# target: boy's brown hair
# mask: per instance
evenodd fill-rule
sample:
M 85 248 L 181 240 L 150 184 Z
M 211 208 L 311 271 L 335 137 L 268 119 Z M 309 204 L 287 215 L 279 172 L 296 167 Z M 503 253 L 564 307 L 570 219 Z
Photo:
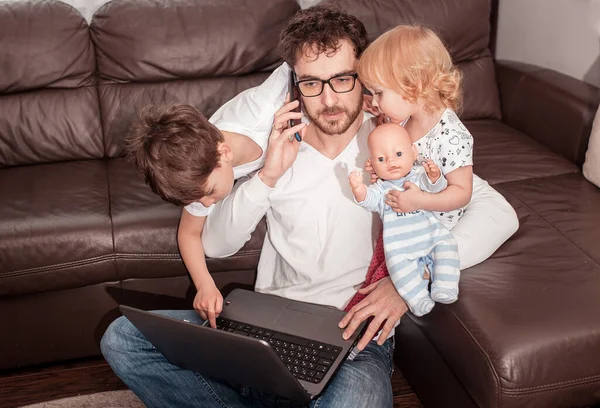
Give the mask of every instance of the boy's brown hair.
M 160 106 L 150 105 L 142 110 L 139 121 L 133 127 L 125 142 L 125 154 L 134 164 L 152 190 L 164 200 L 177 205 L 186 205 L 199 199 L 206 195 L 205 187 L 208 177 L 219 164 L 220 156 L 217 146 L 225 140 L 220 131 L 213 125 L 194 107 L 187 105 L 178 105 Z
M 347 13 L 335 4 L 320 4 L 300 11 L 295 14 L 281 33 L 278 46 L 279 53 L 283 60 L 289 64 L 292 68 L 302 52 L 315 51 L 319 54 L 323 53 L 328 54 L 337 52 L 340 46 L 339 42 L 347 39 L 353 46 L 357 60 L 368 44 L 367 33 L 363 23 L 357 18 Z

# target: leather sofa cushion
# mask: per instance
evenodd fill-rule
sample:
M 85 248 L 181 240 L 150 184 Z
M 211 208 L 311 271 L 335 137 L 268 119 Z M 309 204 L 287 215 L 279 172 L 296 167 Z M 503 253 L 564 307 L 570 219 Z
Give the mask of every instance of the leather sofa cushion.
M 246 74 L 272 67 L 279 59 L 276 50 L 279 34 L 290 17 L 300 8 L 295 0 L 233 0 L 225 2 L 221 0 L 196 1 L 162 0 L 161 1 L 127 2 L 114 1 L 106 4 L 96 11 L 90 24 L 92 38 L 97 50 L 98 71 L 102 81 L 115 82 L 165 81 L 186 78 L 214 77 Z
M 0 296 L 13 295 L 80 287 L 99 282 L 116 281 L 117 277 L 113 259 L 113 244 L 105 165 L 104 161 L 92 160 L 0 169 L 0 244 Z
M 96 68 L 93 46 L 89 37 L 87 23 L 75 9 L 61 2 L 0 2 L 0 112 L 0 167 L 94 158 L 102 158 L 103 146 L 94 73 Z
M 598 242 L 598 231 L 600 231 L 600 190 L 589 182 L 579 173 L 528 180 L 522 182 L 505 184 L 501 187 L 520 200 L 524 204 L 535 211 L 535 213 L 589 257 L 589 262 L 600 265 L 600 246 Z M 572 270 L 571 266 L 564 270 Z
M 43 88 L 75 88 L 94 84 L 95 59 L 93 47 L 89 37 L 87 23 L 77 11 L 67 4 L 60 2 L 23 2 L 1 2 L 0 8 L 0 64 L 2 71 L 0 78 L 0 94 L 12 93 Z
M 579 168 L 574 164 L 528 136 L 496 120 L 477 120 L 464 122 L 474 138 L 474 172 L 491 184 L 495 184 L 527 179 L 579 172 Z
M 452 1 L 448 0 L 414 1 L 410 0 L 387 0 L 374 2 L 370 0 L 325 0 L 339 5 L 345 10 L 359 18 L 366 26 L 370 41 L 399 24 L 424 24 L 437 32 L 448 47 L 453 59 L 465 75 L 464 85 L 465 101 L 461 118 L 466 119 L 494 118 L 499 120 L 501 116 L 500 104 L 493 65 L 489 50 L 490 23 L 491 1 L 471 0 Z
M 102 159 L 104 151 L 98 105 L 97 91 L 93 86 L 74 89 L 42 89 L 31 92 L 0 95 L 0 167 L 30 164 L 49 163 L 68 160 Z
M 181 208 L 164 202 L 145 185 L 142 177 L 136 173 L 132 165 L 123 158 L 108 160 L 108 180 L 110 187 L 110 203 L 113 225 L 114 247 L 120 279 L 161 277 L 186 275 L 187 273 L 179 255 L 176 238 L 178 221 L 181 213 Z M 236 254 L 225 259 L 207 259 L 208 267 L 212 274 L 229 271 L 251 270 L 256 269 L 266 227 L 264 220 L 252 235 L 252 239 Z
M 460 301 L 448 306 L 435 307 L 432 313 L 422 318 L 409 317 L 421 327 L 463 384 L 469 391 L 477 406 L 558 406 L 555 402 L 575 393 L 589 393 L 597 376 L 597 345 L 600 341 L 600 313 L 581 313 L 577 311 L 600 310 L 600 269 L 597 245 L 593 240 L 597 235 L 599 221 L 585 215 L 591 208 L 600 208 L 600 194 L 579 174 L 567 174 L 533 181 L 510 183 L 499 188 L 518 212 L 520 230 L 485 263 L 462 271 Z M 590 241 L 586 246 L 581 245 L 586 238 Z
M 105 148 L 106 156 L 115 158 L 122 155 L 124 139 L 132 124 L 139 116 L 140 110 L 145 106 L 152 103 L 156 104 L 185 103 L 197 107 L 205 116 L 210 117 L 219 107 L 245 89 L 255 86 L 261 83 L 268 77 L 269 73 L 258 73 L 238 77 L 191 79 L 166 82 L 150 83 L 105 84 L 99 86 L 99 95 L 103 127 L 105 138 Z

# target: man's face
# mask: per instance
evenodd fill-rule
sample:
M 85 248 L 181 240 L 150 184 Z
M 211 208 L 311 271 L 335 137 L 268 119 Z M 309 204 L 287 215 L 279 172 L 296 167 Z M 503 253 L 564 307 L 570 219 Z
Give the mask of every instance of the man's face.
M 362 87 L 358 79 L 353 90 L 346 93 L 335 93 L 328 84 L 324 84 L 322 93 L 314 97 L 302 97 L 304 113 L 317 128 L 324 133 L 330 135 L 342 134 L 347 131 L 357 118 L 361 111 L 362 103 Z M 303 53 L 296 63 L 294 67 L 298 80 L 314 79 L 327 80 L 335 76 L 343 74 L 355 73 L 356 58 L 351 44 L 345 40 L 341 42 L 341 46 L 335 54 L 329 55 L 322 53 L 315 58 L 315 53 L 309 52 L 308 56 Z

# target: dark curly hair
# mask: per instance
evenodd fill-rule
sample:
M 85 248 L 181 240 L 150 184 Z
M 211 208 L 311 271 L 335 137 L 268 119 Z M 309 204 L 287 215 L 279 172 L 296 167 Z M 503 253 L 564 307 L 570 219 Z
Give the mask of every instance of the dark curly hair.
M 206 195 L 205 187 L 208 177 L 219 164 L 220 155 L 217 147 L 224 139 L 220 131 L 213 125 L 196 109 L 189 105 L 169 105 L 163 106 L 149 105 L 142 110 L 139 121 L 133 125 L 125 141 L 125 152 L 152 190 L 164 200 L 177 205 L 186 205 L 199 199 Z
M 345 12 L 338 6 L 334 4 L 319 4 L 296 13 L 289 22 L 280 35 L 278 50 L 283 60 L 293 67 L 302 51 L 308 46 L 315 47 L 319 54 L 324 53 L 328 55 L 337 51 L 340 47 L 339 40 L 348 40 L 353 46 L 357 60 L 368 44 L 367 32 L 362 22 L 355 17 Z

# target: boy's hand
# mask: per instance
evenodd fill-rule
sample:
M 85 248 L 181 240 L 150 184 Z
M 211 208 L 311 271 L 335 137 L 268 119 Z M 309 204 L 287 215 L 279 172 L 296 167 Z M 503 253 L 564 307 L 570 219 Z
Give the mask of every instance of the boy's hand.
M 371 184 L 375 183 L 377 181 L 378 177 L 373 168 L 371 163 L 370 159 L 367 159 L 364 166 L 365 171 L 369 172 L 370 174 L 370 180 Z
M 289 119 L 301 119 L 302 115 L 300 112 L 292 112 L 292 110 L 298 106 L 299 101 L 294 101 L 286 104 L 275 113 L 273 125 L 268 144 L 265 160 L 263 167 L 258 174 L 262 181 L 270 187 L 274 187 L 279 179 L 292 165 L 297 155 L 300 143 L 294 139 L 294 133 L 299 132 L 303 138 L 306 123 L 301 123 L 290 128 L 289 123 Z
M 203 284 L 198 287 L 198 290 L 193 302 L 194 309 L 198 311 L 198 312 L 203 319 L 208 319 L 212 328 L 216 328 L 216 317 L 218 317 L 222 311 L 223 301 L 223 296 L 212 281 Z
M 441 175 L 441 171 L 439 167 L 430 159 L 427 160 L 423 162 L 422 163 L 422 164 L 426 172 L 428 177 L 431 181 L 431 182 L 436 183 L 438 179 L 439 179 Z

